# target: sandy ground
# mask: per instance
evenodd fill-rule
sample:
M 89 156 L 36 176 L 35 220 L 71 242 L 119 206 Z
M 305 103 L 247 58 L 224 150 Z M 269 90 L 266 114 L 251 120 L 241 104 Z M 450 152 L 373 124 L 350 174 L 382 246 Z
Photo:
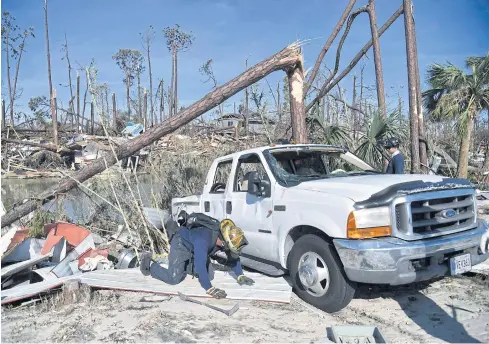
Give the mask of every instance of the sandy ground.
M 64 304 L 61 299 L 54 303 L 49 301 L 16 309 L 2 309 L 1 342 L 230 342 L 260 343 L 265 342 L 327 342 L 326 329 L 331 326 L 348 324 L 377 326 L 389 342 L 489 342 L 489 277 L 477 274 L 464 276 L 400 287 L 389 287 L 361 286 L 355 298 L 347 308 L 333 315 L 324 313 L 305 305 L 294 296 L 291 304 L 284 305 L 259 302 L 239 301 L 240 309 L 230 317 L 202 306 L 183 301 L 175 296 L 166 301 L 150 302 L 140 301 L 146 294 L 105 290 L 92 292 L 90 296 L 84 296 L 78 303 Z M 210 300 L 214 304 L 229 308 L 236 303 L 231 300 Z
M 40 303 L 14 309 L 2 307 L 1 322 L 1 339 L 2 343 L 13 342 L 175 342 L 181 343 L 206 342 L 245 342 L 249 343 L 278 342 L 327 342 L 327 329 L 334 325 L 372 325 L 378 327 L 388 342 L 489 342 L 489 274 L 468 273 L 462 276 L 448 277 L 434 281 L 397 287 L 361 285 L 349 306 L 334 315 L 324 313 L 302 302 L 294 295 L 290 304 L 276 304 L 260 302 L 239 301 L 240 309 L 230 317 L 203 306 L 183 301 L 176 297 L 157 302 L 148 302 L 140 300 L 147 294 L 104 290 L 81 293 L 76 303 L 64 298 L 64 294 L 49 298 Z M 231 308 L 236 302 L 231 300 L 209 300 L 213 304 Z

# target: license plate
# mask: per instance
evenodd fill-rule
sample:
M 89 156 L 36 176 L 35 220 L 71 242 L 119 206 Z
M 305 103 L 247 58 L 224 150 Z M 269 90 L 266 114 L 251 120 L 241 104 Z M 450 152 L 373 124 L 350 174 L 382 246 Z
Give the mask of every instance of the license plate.
M 461 255 L 455 256 L 451 258 L 450 259 L 450 265 L 451 275 L 456 275 L 464 273 L 470 271 L 472 267 L 471 262 L 471 255 L 469 254 L 463 254 Z

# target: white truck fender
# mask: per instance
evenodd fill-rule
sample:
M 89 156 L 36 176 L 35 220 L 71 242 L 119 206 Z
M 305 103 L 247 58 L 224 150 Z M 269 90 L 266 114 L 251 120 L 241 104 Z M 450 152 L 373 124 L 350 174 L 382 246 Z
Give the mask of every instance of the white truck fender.
M 290 236 L 290 234 L 293 230 L 303 226 L 312 227 L 322 232 L 326 235 L 332 238 L 339 237 L 345 237 L 347 218 L 339 220 L 340 219 L 332 219 L 331 215 L 311 209 L 312 210 L 306 211 L 296 212 L 292 217 L 287 217 L 287 221 L 281 221 L 277 224 L 278 244 L 280 263 L 283 268 L 287 268 L 287 258 L 292 248 L 294 242 Z M 344 228 L 340 226 L 344 224 Z

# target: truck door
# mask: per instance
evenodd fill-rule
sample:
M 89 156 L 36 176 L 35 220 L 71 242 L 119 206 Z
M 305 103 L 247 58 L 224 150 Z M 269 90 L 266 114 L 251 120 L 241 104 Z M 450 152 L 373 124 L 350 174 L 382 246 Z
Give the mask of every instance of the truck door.
M 231 183 L 226 194 L 225 216 L 234 221 L 236 225 L 243 229 L 250 245 L 243 247 L 243 254 L 273 261 L 277 259 L 277 234 L 273 227 L 272 216 L 273 204 L 272 197 L 259 197 L 248 193 L 247 176 L 250 172 L 254 171 L 258 172 L 262 180 L 265 179 L 271 180 L 259 155 L 255 153 L 240 155 L 235 165 Z M 273 195 L 274 185 L 271 185 L 272 190 L 271 195 Z
M 207 215 L 215 218 L 221 221 L 225 218 L 225 210 L 226 190 L 233 187 L 229 177 L 231 174 L 233 159 L 226 159 L 228 160 L 219 161 L 210 168 L 214 170 L 214 174 L 211 173 L 209 179 L 204 187 L 202 201 L 203 202 L 202 207 L 203 213 Z

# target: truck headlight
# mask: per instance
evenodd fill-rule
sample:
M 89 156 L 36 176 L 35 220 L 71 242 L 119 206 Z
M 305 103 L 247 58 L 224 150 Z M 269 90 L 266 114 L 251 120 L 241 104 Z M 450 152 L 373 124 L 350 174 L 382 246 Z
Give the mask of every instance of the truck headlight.
M 389 236 L 391 235 L 391 219 L 389 207 L 377 207 L 375 208 L 369 208 L 352 211 L 348 216 L 347 225 L 347 237 L 354 239 L 361 239 L 378 237 Z

